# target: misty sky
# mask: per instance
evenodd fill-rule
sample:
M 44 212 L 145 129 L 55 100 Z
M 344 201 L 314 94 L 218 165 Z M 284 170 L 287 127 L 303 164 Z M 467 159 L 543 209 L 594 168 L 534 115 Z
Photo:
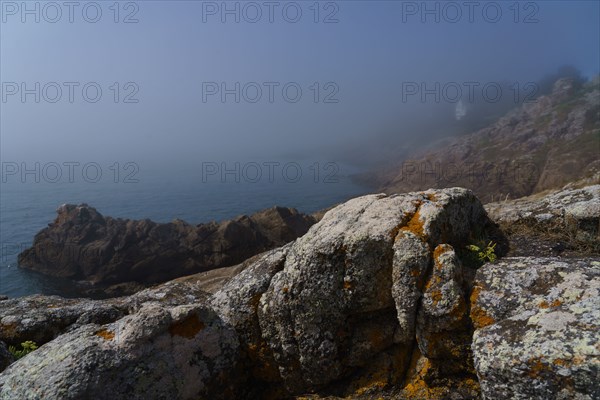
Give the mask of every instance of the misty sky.
M 45 20 L 57 19 L 56 8 L 44 7 L 47 2 L 2 2 L 0 68 L 2 85 L 0 154 L 3 160 L 79 161 L 133 161 L 141 164 L 182 166 L 202 160 L 299 159 L 306 157 L 351 162 L 372 161 L 387 151 L 424 143 L 441 132 L 427 124 L 436 108 L 433 100 L 403 102 L 403 83 L 491 82 L 501 80 L 522 84 L 537 80 L 565 64 L 573 64 L 588 78 L 600 71 L 599 1 L 497 2 L 502 14 L 494 24 L 495 8 L 488 7 L 483 15 L 483 1 L 474 10 L 472 23 L 462 1 L 457 3 L 463 15 L 454 24 L 456 9 L 440 9 L 438 17 L 413 9 L 423 3 L 383 1 L 343 1 L 318 3 L 319 14 L 315 15 L 314 2 L 275 2 L 272 24 L 268 8 L 258 1 L 263 15 L 253 24 L 257 12 L 239 1 L 240 23 L 235 23 L 235 15 L 221 15 L 222 2 L 182 1 L 120 2 L 118 17 L 111 1 L 98 3 L 103 14 L 96 24 L 83 19 L 83 3 L 73 11 L 73 23 L 69 23 L 69 8 L 62 6 L 62 17 L 54 24 Z M 248 90 L 237 104 L 233 93 L 222 102 L 220 94 L 207 94 L 224 83 L 231 89 L 237 81 Z M 96 104 L 83 98 L 82 87 L 91 82 L 102 89 L 102 96 Z M 35 92 L 35 82 L 40 82 L 40 103 L 35 102 L 36 93 L 21 98 L 21 82 Z M 35 15 L 22 15 L 21 5 L 40 6 L 40 22 L 35 22 Z M 287 84 L 290 100 L 299 86 L 303 93 L 296 104 L 285 100 L 282 87 Z M 262 96 L 255 104 L 249 101 L 257 97 L 256 84 L 262 87 Z M 94 20 L 96 9 L 88 6 L 86 19 Z M 53 82 L 62 87 L 62 96 L 52 104 L 57 95 Z M 274 97 L 271 104 L 266 82 L 272 82 Z M 73 104 L 65 82 L 73 82 Z M 298 22 L 288 22 L 296 18 L 297 4 L 303 13 Z M 122 23 L 125 18 L 138 19 L 138 23 Z M 429 2 L 428 7 L 443 7 L 443 3 Z M 236 2 L 227 2 L 227 7 L 236 8 Z M 124 103 L 125 97 L 138 103 Z

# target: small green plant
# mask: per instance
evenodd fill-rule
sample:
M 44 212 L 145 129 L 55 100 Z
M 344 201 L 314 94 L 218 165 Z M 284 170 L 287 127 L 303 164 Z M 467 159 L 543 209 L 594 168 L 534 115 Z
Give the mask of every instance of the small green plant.
M 495 251 L 496 243 L 491 241 L 486 245 L 482 246 L 478 246 L 473 244 L 467 246 L 467 249 L 476 254 L 478 261 L 482 262 L 495 262 L 497 258 Z
M 24 341 L 26 342 L 22 342 L 20 346 L 21 348 L 20 350 L 18 349 L 14 346 L 9 346 L 9 352 L 16 358 L 14 359 L 19 359 L 30 353 L 38 348 L 37 344 L 35 342 L 31 341 Z

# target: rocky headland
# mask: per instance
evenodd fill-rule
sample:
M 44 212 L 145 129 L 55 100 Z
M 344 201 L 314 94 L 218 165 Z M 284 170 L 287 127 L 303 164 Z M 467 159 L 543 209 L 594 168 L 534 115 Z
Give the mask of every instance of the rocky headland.
M 552 93 L 537 98 L 509 112 L 495 122 L 477 131 L 433 144 L 396 164 L 358 176 L 358 180 L 373 185 L 379 192 L 396 193 L 457 186 L 469 188 L 485 203 L 508 199 L 514 199 L 548 190 L 555 190 L 580 179 L 591 177 L 600 172 L 600 77 L 579 86 L 572 79 L 565 78 L 555 81 Z
M 247 216 L 241 216 L 231 220 L 194 225 L 178 220 L 168 223 L 158 223 L 148 220 L 117 219 L 103 216 L 95 209 L 85 204 L 77 205 L 63 205 L 57 209 L 57 218 L 35 236 L 33 246 L 20 254 L 18 258 L 19 266 L 48 275 L 82 281 L 91 286 L 87 290 L 97 292 L 115 293 L 139 290 L 145 286 L 162 282 L 182 276 L 237 264 L 254 255 L 285 244 L 304 234 L 317 221 L 313 216 L 302 214 L 294 209 L 275 207 Z
M 0 368 L 9 365 L 0 375 L 0 399 L 284 399 L 288 398 L 427 399 L 600 399 L 600 258 L 594 246 L 600 241 L 600 185 L 572 187 L 526 199 L 483 205 L 471 191 L 457 187 L 394 195 L 368 195 L 348 201 L 326 212 L 322 219 L 292 242 L 249 258 L 240 264 L 175 279 L 128 296 L 103 300 L 75 299 L 39 295 L 0 301 Z M 536 246 L 514 245 L 523 231 L 506 232 L 506 226 L 530 226 L 532 230 L 549 246 L 562 243 L 561 257 L 536 254 Z M 473 244 L 481 246 L 492 241 L 498 261 L 486 263 L 466 247 Z M 41 347 L 16 361 L 6 348 L 30 340 Z M 543 235 L 566 223 L 572 230 L 559 237 Z

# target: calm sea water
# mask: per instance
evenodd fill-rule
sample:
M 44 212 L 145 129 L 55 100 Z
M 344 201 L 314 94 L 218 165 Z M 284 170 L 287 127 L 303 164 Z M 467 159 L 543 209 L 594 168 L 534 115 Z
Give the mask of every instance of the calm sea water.
M 296 208 L 302 212 L 310 213 L 368 192 L 368 188 L 354 183 L 348 176 L 337 172 L 333 181 L 327 178 L 330 174 L 315 175 L 308 163 L 303 163 L 304 174 L 300 180 L 275 178 L 272 183 L 265 175 L 255 183 L 243 178 L 237 183 L 235 175 L 203 181 L 201 176 L 186 174 L 137 174 L 138 183 L 124 183 L 121 176 L 115 184 L 112 174 L 105 174 L 107 178 L 93 184 L 80 179 L 69 182 L 65 179 L 55 183 L 48 182 L 41 178 L 39 183 L 35 181 L 35 176 L 27 176 L 24 180 L 16 176 L 7 176 L 0 185 L 0 240 L 1 244 L 0 277 L 0 294 L 16 297 L 39 293 L 72 297 L 80 295 L 75 284 L 69 281 L 50 277 L 22 269 L 17 267 L 17 254 L 31 246 L 35 234 L 54 220 L 58 206 L 65 203 L 87 203 L 106 216 L 136 219 L 148 218 L 158 222 L 168 222 L 178 218 L 194 224 L 216 220 L 228 219 L 243 214 L 248 214 L 277 205 Z

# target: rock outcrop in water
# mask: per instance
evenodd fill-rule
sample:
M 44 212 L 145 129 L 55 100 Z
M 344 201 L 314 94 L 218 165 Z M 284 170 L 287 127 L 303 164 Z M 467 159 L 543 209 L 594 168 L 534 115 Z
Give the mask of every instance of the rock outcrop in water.
M 137 221 L 104 217 L 93 208 L 84 204 L 78 206 L 65 204 L 58 209 L 55 221 L 36 235 L 32 247 L 22 252 L 18 259 L 20 267 L 34 270 L 49 275 L 87 281 L 93 284 L 110 285 L 132 281 L 144 284 L 163 282 L 178 277 L 212 269 L 234 265 L 256 254 L 289 242 L 305 233 L 316 221 L 312 216 L 301 214 L 293 209 L 275 207 L 249 216 L 242 216 L 233 220 L 196 225 L 191 225 L 179 220 L 169 223 L 161 224 L 146 220 Z
M 237 266 L 181 278 L 125 297 L 105 300 L 65 299 L 54 296 L 36 296 L 0 301 L 0 341 L 12 345 L 35 338 L 43 346 L 14 363 L 0 375 L 0 399 L 42 398 L 47 399 L 262 399 L 309 398 L 408 399 L 597 399 L 599 295 L 598 259 L 508 258 L 479 267 L 465 251 L 466 244 L 493 239 L 499 256 L 506 252 L 506 239 L 470 191 L 456 188 L 391 196 L 371 195 L 354 199 L 332 209 L 302 237 L 282 247 L 258 255 Z

